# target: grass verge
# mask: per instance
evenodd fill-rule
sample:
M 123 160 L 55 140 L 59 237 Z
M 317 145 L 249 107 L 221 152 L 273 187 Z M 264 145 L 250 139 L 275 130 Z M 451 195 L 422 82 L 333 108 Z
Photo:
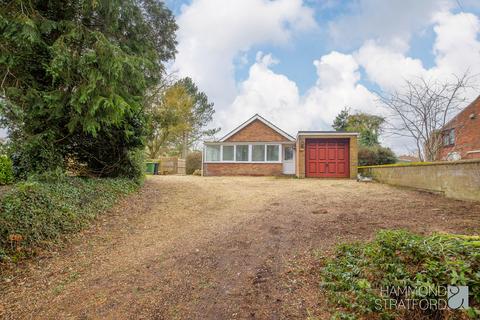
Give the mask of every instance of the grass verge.
M 0 261 L 7 262 L 15 262 L 35 252 L 36 248 L 47 246 L 56 241 L 63 235 L 80 230 L 99 214 L 110 208 L 123 196 L 138 189 L 139 185 L 132 180 L 122 179 L 106 179 L 71 177 L 62 177 L 53 181 L 29 181 L 18 183 L 5 193 L 0 200 Z

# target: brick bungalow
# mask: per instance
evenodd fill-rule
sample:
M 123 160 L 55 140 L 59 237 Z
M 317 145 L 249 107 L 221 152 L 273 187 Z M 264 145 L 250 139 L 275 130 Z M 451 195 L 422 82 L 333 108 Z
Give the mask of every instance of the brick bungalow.
M 442 146 L 437 156 L 437 160 L 449 160 L 472 159 L 480 159 L 480 96 L 464 109 L 443 127 L 441 131 L 442 137 Z
M 290 135 L 259 115 L 256 114 L 236 128 L 217 141 L 204 142 L 202 165 L 202 172 L 204 176 L 238 175 L 263 176 L 271 176 L 294 175 L 301 178 L 307 177 L 326 178 L 355 178 L 357 174 L 357 133 L 352 133 L 332 131 L 299 131 L 295 137 Z

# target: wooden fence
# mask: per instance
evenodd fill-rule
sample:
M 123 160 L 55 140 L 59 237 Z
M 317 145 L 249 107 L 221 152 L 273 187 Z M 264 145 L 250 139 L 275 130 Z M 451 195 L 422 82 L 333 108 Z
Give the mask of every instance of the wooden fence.
M 181 159 L 176 157 L 161 157 L 163 158 L 147 160 L 147 168 L 149 163 L 158 164 L 158 171 L 157 171 L 159 175 L 178 174 L 186 174 L 186 170 L 185 159 Z M 152 174 L 152 173 L 153 172 L 146 172 Z
M 180 174 L 185 175 L 186 173 L 186 160 L 184 159 L 178 159 L 177 162 L 177 174 Z

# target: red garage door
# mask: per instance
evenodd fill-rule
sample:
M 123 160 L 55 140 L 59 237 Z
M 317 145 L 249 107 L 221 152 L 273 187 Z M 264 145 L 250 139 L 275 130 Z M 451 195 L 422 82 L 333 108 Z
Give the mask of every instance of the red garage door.
M 331 178 L 344 177 L 349 177 L 349 139 L 306 139 L 306 177 L 327 177 Z

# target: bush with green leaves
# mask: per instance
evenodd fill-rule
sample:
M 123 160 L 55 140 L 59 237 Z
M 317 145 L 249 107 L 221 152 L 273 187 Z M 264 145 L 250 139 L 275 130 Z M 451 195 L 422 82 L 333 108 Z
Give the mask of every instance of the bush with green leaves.
M 150 94 L 155 91 L 163 79 L 165 62 L 175 57 L 175 32 L 177 28 L 172 12 L 160 0 L 130 0 L 120 1 L 98 0 L 32 1 L 13 0 L 1 3 L 0 11 L 0 66 L 2 99 L 0 99 L 0 120 L 7 129 L 13 146 L 12 157 L 16 174 L 24 179 L 30 173 L 60 168 L 65 169 L 68 163 L 74 161 L 90 169 L 90 173 L 105 177 L 131 176 L 139 173 L 134 154 L 144 149 L 147 125 L 144 107 Z
M 35 248 L 47 245 L 59 239 L 62 235 L 80 230 L 99 214 L 114 205 L 119 198 L 138 189 L 139 185 L 130 179 L 92 178 L 66 177 L 60 169 L 56 171 L 37 175 L 24 182 L 18 183 L 0 199 L 0 260 L 11 260 L 15 261 L 24 256 L 33 253 Z
M 10 158 L 8 156 L 4 155 L 0 155 L 0 185 L 3 185 L 12 183 L 14 179 L 12 162 Z
M 478 319 L 480 315 L 480 236 L 470 236 L 438 234 L 425 237 L 402 231 L 380 231 L 372 242 L 339 245 L 336 251 L 335 257 L 328 259 L 321 271 L 322 285 L 330 301 L 339 311 L 334 314 L 333 319 Z M 415 299 L 431 299 L 439 303 L 439 299 L 446 299 L 439 292 L 435 293 L 435 288 L 450 285 L 469 286 L 469 309 L 449 309 L 435 310 L 435 308 L 395 308 L 384 304 L 385 299 L 397 301 L 408 298 L 405 293 L 389 291 L 385 288 L 411 288 Z
M 358 156 L 358 162 L 360 166 L 379 165 L 396 163 L 397 158 L 393 151 L 389 148 L 383 147 L 378 145 L 376 146 L 372 146 L 368 147 L 362 146 L 359 147 Z
M 190 153 L 189 153 L 186 158 L 186 174 L 192 175 L 196 170 L 201 170 L 202 160 L 202 153 L 198 151 Z

